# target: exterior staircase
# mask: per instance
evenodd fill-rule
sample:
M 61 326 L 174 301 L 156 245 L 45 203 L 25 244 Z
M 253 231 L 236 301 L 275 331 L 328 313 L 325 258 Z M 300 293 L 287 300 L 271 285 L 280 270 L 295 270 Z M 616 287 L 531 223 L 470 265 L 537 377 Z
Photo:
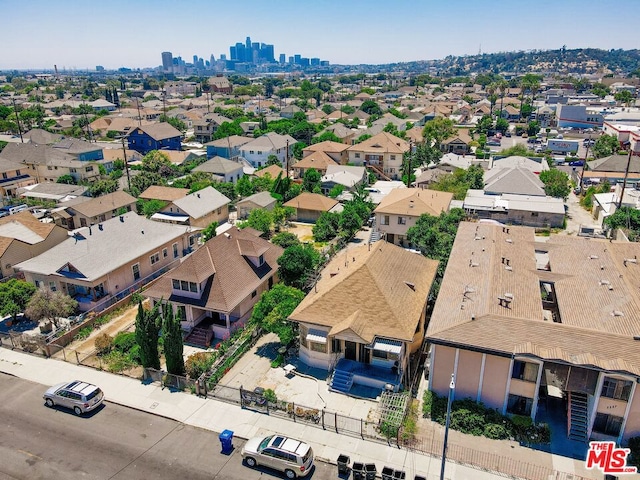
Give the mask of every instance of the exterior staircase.
M 383 170 L 379 165 L 375 164 L 370 164 L 366 165 L 373 171 L 373 173 L 382 178 L 384 180 L 389 181 L 393 180 L 386 174 L 385 174 Z
M 185 344 L 194 346 L 202 348 L 209 348 L 213 334 L 212 330 L 209 328 L 205 328 L 195 327 L 187 336 L 184 341 Z
M 351 388 L 353 384 L 353 373 L 347 371 L 335 369 L 332 377 L 330 387 L 331 390 L 343 393 L 348 393 Z
M 369 243 L 374 243 L 379 240 L 380 240 L 381 236 L 381 234 L 380 232 L 376 230 L 372 230 L 370 233 Z
M 569 392 L 569 438 L 576 441 L 585 442 L 587 441 L 588 424 L 588 403 L 587 394 L 579 392 Z

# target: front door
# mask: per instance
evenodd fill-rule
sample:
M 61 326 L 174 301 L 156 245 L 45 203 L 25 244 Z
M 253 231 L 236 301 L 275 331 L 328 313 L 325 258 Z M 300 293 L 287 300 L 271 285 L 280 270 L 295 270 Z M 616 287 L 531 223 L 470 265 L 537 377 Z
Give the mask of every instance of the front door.
M 360 344 L 360 350 L 359 354 L 360 362 L 368 364 L 369 362 L 370 364 L 370 356 L 371 350 L 367 348 L 365 344 Z
M 354 342 L 349 341 L 345 341 L 345 358 L 349 360 L 356 360 L 356 343 Z

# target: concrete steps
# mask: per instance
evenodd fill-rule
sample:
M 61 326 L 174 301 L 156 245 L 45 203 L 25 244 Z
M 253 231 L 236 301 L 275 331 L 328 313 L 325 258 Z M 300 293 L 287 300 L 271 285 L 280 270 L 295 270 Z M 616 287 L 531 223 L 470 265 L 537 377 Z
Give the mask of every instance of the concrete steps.
M 335 370 L 331 380 L 330 389 L 336 391 L 344 393 L 348 393 L 351 388 L 353 384 L 353 373 L 341 370 Z
M 571 423 L 569 431 L 569 438 L 576 441 L 585 442 L 587 441 L 588 424 L 588 406 L 587 395 L 583 393 L 571 392 L 570 403 L 569 407 L 571 411 L 570 412 Z

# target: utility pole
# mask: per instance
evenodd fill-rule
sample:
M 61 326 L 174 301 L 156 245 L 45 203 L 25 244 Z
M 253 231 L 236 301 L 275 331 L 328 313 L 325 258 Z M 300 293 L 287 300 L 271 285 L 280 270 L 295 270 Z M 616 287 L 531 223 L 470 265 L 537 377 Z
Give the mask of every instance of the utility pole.
M 125 135 L 121 136 L 122 145 L 124 160 L 125 169 L 127 177 L 128 187 L 129 191 L 131 191 L 130 179 L 130 175 L 129 173 L 127 157 L 126 153 L 125 142 L 124 143 Z
M 16 118 L 17 125 L 19 134 L 21 141 L 21 143 L 24 143 L 24 141 L 21 126 L 17 108 L 17 106 L 14 98 L 12 101 Z
M 617 208 L 620 209 L 622 205 L 623 199 L 624 194 L 627 180 L 629 171 L 631 158 L 632 156 L 632 152 L 631 145 L 629 145 L 629 151 L 627 163 L 620 196 L 618 202 Z
M 138 98 L 136 98 L 136 103 L 138 114 L 138 118 L 139 126 L 141 126 L 141 122 L 140 105 L 140 99 Z
M 408 159 L 407 178 L 407 188 L 411 188 L 411 181 L 412 159 L 413 153 L 412 144 L 412 140 L 410 140 L 409 143 L 409 149 L 407 159 Z
M 285 168 L 285 172 L 286 178 L 288 178 L 289 172 L 289 141 L 287 138 L 286 145 L 286 151 Z
M 583 178 L 588 156 L 590 145 L 591 147 L 591 135 L 589 135 L 588 140 L 587 146 L 582 166 L 581 174 L 580 178 L 579 193 L 581 196 L 583 193 Z
M 451 407 L 454 394 L 455 386 L 455 376 L 452 372 L 451 376 L 451 380 L 449 388 L 447 407 L 444 438 L 442 458 L 441 465 L 440 480 L 444 480 L 445 469 L 448 438 L 448 434 L 450 423 Z

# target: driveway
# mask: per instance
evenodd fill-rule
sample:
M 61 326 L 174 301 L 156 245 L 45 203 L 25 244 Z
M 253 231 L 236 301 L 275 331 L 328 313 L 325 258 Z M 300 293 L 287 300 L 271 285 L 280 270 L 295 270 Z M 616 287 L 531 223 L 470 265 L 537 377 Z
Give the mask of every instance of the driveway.
M 570 235 L 577 235 L 579 231 L 580 225 L 584 226 L 593 227 L 597 229 L 602 228 L 593 217 L 590 212 L 584 209 L 579 202 L 579 198 L 571 191 L 565 204 L 567 207 L 566 217 L 567 221 L 567 226 L 565 230 L 559 233 L 561 234 Z

